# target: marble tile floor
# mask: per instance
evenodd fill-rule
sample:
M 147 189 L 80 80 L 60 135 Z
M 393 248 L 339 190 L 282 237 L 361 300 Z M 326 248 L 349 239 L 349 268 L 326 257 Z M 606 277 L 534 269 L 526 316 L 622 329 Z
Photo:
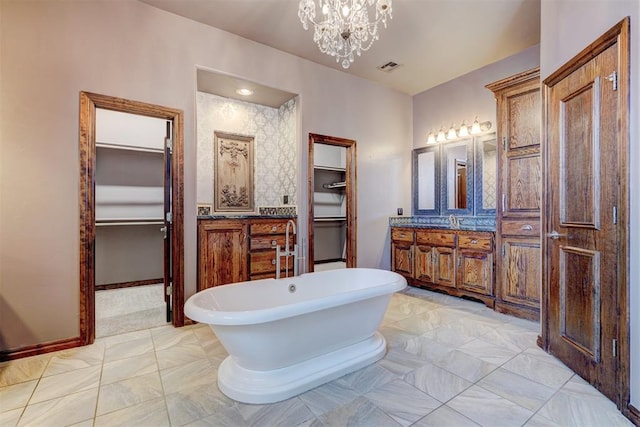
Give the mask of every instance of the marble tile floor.
M 232 401 L 219 391 L 216 384 L 216 369 L 227 354 L 207 325 L 195 325 L 177 329 L 167 326 L 101 338 L 90 346 L 0 363 L 0 426 L 183 426 L 364 426 L 368 427 L 387 426 L 571 426 L 590 427 L 631 426 L 611 402 L 558 361 L 535 346 L 538 324 L 492 312 L 481 304 L 413 288 L 402 293 L 394 295 L 381 327 L 388 344 L 388 354 L 377 363 L 285 401 L 269 405 L 249 405 Z

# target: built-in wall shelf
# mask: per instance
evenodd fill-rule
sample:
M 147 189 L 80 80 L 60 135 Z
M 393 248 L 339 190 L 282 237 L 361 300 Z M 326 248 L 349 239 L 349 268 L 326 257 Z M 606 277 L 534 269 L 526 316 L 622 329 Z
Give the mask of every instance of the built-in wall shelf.
M 346 182 L 342 181 L 340 182 L 338 182 L 323 184 L 323 188 L 328 189 L 335 189 L 342 188 L 346 187 Z
M 314 166 L 314 170 L 319 171 L 327 171 L 340 172 L 344 172 L 347 170 L 344 168 L 339 167 L 319 166 Z

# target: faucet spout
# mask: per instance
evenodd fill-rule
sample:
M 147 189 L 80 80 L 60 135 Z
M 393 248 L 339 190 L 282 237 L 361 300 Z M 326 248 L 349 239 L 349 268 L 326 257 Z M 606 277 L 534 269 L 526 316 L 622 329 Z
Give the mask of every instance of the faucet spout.
M 296 229 L 296 225 L 294 221 L 290 219 L 287 223 L 286 227 L 285 236 L 285 250 L 286 256 L 290 256 L 289 244 L 290 234 L 290 228 L 292 229 L 293 235 L 297 235 Z

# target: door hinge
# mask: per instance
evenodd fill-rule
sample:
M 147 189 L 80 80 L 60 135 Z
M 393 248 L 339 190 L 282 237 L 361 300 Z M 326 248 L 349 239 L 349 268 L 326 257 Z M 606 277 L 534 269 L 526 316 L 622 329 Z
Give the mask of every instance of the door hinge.
M 507 138 L 503 136 L 502 140 L 503 150 L 504 151 L 506 151 L 507 142 Z
M 172 221 L 172 212 L 166 212 L 165 214 L 165 218 L 166 222 L 167 222 L 171 223 Z
M 502 256 L 505 257 L 506 255 L 506 247 L 503 243 L 502 248 Z
M 613 357 L 617 357 L 617 339 L 613 339 L 612 342 L 612 349 Z
M 613 206 L 613 224 L 617 224 L 617 206 Z
M 618 78 L 617 71 L 613 71 L 610 75 L 606 77 L 607 80 L 612 82 L 613 90 L 616 91 L 617 91 L 618 87 Z
M 171 296 L 172 294 L 172 287 L 173 285 L 171 281 L 170 283 L 166 288 L 166 294 L 167 296 Z

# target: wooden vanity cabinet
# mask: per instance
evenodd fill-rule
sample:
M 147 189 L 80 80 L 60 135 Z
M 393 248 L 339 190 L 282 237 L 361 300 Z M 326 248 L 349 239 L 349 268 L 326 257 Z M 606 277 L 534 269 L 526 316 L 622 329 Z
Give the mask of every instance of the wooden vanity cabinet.
M 391 231 L 391 258 L 392 270 L 404 276 L 408 279 L 414 278 L 414 263 L 413 259 L 414 247 L 414 231 L 410 228 L 393 228 Z
M 198 290 L 225 284 L 239 282 L 247 280 L 246 244 L 247 226 L 246 222 L 235 220 L 199 220 L 198 225 Z
M 210 287 L 244 281 L 275 277 L 276 267 L 276 247 L 280 246 L 284 250 L 286 225 L 289 220 L 284 218 L 252 219 L 198 219 L 198 290 L 202 290 Z M 293 271 L 293 256 L 289 257 L 290 275 Z M 286 263 L 284 257 L 281 260 L 281 271 L 284 273 Z M 294 237 L 291 232 L 290 237 L 290 246 L 293 250 Z
M 411 285 L 444 292 L 456 296 L 468 296 L 482 301 L 489 307 L 494 307 L 494 236 L 492 232 L 481 232 L 458 230 L 400 227 L 393 227 L 391 231 L 392 269 L 406 277 Z
M 497 288 L 496 310 L 502 312 L 533 320 L 539 320 L 541 277 L 541 238 L 540 231 L 541 185 L 541 98 L 539 72 L 537 68 L 490 84 L 486 87 L 494 92 L 497 101 L 498 175 L 497 242 L 498 259 L 496 263 Z

